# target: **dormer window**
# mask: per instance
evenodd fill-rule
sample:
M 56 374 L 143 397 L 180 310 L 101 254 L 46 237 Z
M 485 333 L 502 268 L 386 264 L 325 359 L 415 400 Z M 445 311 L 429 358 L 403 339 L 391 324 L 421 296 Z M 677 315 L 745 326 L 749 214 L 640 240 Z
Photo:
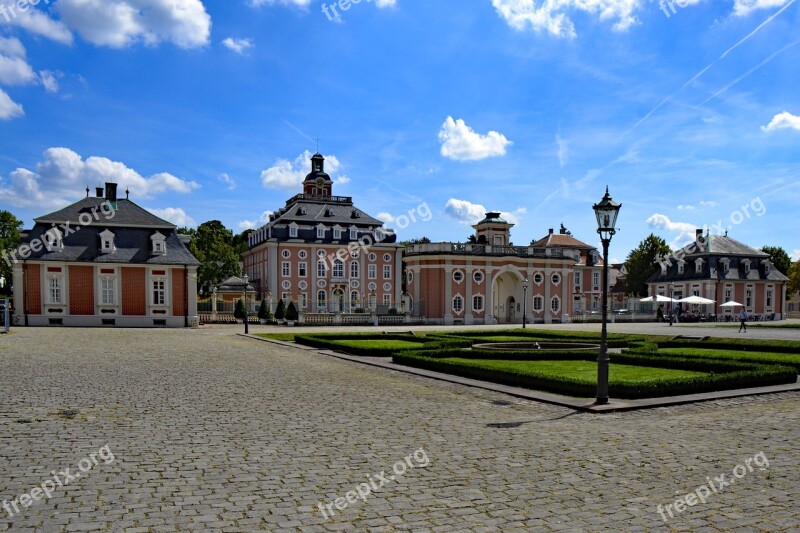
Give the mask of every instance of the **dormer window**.
M 307 209 L 304 207 L 299 207 L 297 211 L 297 215 L 302 216 L 307 214 Z
M 324 225 L 318 225 L 317 228 L 317 238 L 319 239 L 323 239 L 325 238 L 326 228 Z
M 116 249 L 114 241 L 115 235 L 110 231 L 106 229 L 99 234 L 100 238 L 100 249 L 101 253 L 110 253 L 115 251 Z
M 54 226 L 44 234 L 45 246 L 48 252 L 58 251 L 63 250 L 63 242 L 62 235 L 59 229 Z
M 685 270 L 685 261 L 681 260 L 678 263 L 678 274 L 684 274 Z
M 751 261 L 748 259 L 746 259 L 742 261 L 742 263 L 744 267 L 744 271 L 745 277 L 749 275 L 751 271 Z
M 357 210 L 353 210 L 351 214 L 351 218 L 355 219 L 360 218 L 360 214 Z
M 357 240 L 358 236 L 358 231 L 356 227 L 351 227 L 350 230 L 349 235 L 349 239 L 355 241 L 353 240 Z
M 293 223 L 289 225 L 289 237 L 292 238 L 297 238 L 298 236 L 298 225 Z
M 334 212 L 332 208 L 327 208 L 325 212 L 325 216 L 327 217 L 331 217 L 334 216 Z
M 700 274 L 702 273 L 703 265 L 703 259 L 697 259 L 695 262 L 695 272 L 696 274 Z
M 157 255 L 166 255 L 166 237 L 159 232 L 155 232 L 151 237 L 152 249 L 152 254 Z
M 338 240 L 342 238 L 342 228 L 338 225 L 333 228 L 333 238 L 334 240 Z
M 769 276 L 771 271 L 771 266 L 769 263 L 765 263 L 764 268 L 765 276 Z
M 724 257 L 721 261 L 723 268 L 723 272 L 726 276 L 730 271 L 730 259 Z

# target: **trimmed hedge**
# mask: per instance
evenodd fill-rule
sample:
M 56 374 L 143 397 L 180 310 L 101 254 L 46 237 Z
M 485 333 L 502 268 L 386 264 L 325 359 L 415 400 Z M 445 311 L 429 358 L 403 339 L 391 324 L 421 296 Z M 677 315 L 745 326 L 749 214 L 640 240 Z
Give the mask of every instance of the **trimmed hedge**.
M 747 351 L 785 353 L 795 354 L 800 352 L 800 342 L 796 341 L 767 340 L 733 339 L 713 338 L 701 341 L 683 340 L 666 340 L 657 342 L 659 347 L 668 348 L 699 348 Z
M 620 364 L 701 371 L 709 374 L 699 377 L 654 380 L 646 383 L 621 381 L 612 379 L 609 385 L 610 394 L 615 397 L 631 399 L 690 394 L 792 383 L 797 381 L 796 371 L 791 367 L 752 364 L 705 359 L 670 357 L 656 357 L 644 355 L 613 354 L 612 364 Z M 596 382 L 573 378 L 536 375 L 534 364 L 528 372 L 492 369 L 454 361 L 455 356 L 462 359 L 471 352 L 449 350 L 445 353 L 432 353 L 428 351 L 401 352 L 392 356 L 395 363 L 486 381 L 577 397 L 593 397 L 596 391 Z M 593 361 L 597 358 L 583 353 L 562 353 L 558 358 L 548 357 L 536 352 L 509 352 L 516 357 L 527 356 L 532 363 L 538 360 L 586 360 Z
M 295 342 L 301 344 L 318 348 L 344 351 L 353 355 L 364 356 L 387 357 L 399 352 L 414 350 L 418 350 L 422 348 L 433 349 L 469 348 L 472 342 L 462 339 L 449 339 L 438 337 L 420 337 L 405 335 L 376 335 L 372 333 L 365 334 L 323 335 L 306 334 L 308 335 L 295 335 Z M 404 341 L 418 343 L 420 347 L 400 348 L 387 348 L 378 346 L 366 348 L 362 346 L 346 345 L 347 340 Z

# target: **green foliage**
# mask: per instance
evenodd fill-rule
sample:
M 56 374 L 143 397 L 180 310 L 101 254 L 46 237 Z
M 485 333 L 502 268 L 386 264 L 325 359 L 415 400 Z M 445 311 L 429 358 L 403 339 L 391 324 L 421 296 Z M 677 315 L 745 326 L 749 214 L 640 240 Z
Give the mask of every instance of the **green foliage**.
M 6 252 L 17 249 L 21 243 L 20 232 L 24 223 L 10 212 L 3 209 L 0 213 L 0 252 Z M 7 287 L 11 285 L 12 281 L 12 270 L 11 265 L 4 260 L 0 258 L 0 272 L 6 279 Z
M 271 313 L 266 300 L 262 299 L 259 309 L 258 314 L 258 318 L 262 320 L 271 320 Z
M 800 291 L 800 260 L 793 263 L 788 271 L 787 275 L 789 279 L 787 286 L 787 297 L 792 298 L 790 297 Z
M 671 249 L 663 238 L 650 234 L 647 238 L 642 241 L 639 246 L 629 253 L 625 262 L 627 273 L 625 280 L 625 293 L 635 296 L 646 296 L 648 292 L 646 283 L 648 278 L 658 271 L 658 258 L 667 255 L 671 253 Z
M 198 285 L 203 288 L 218 284 L 228 277 L 240 274 L 239 263 L 239 257 L 232 245 L 233 233 L 229 230 L 218 220 L 212 220 L 199 225 L 195 231 L 190 246 L 190 251 L 202 263 L 198 269 Z
M 790 256 L 781 246 L 765 246 L 760 249 L 765 253 L 769 254 L 771 262 L 774 264 L 775 268 L 786 276 L 792 264 Z
M 299 317 L 297 309 L 293 301 L 289 303 L 289 304 L 286 310 L 285 317 L 287 321 L 296 321 Z
M 244 319 L 246 314 L 246 310 L 244 302 L 240 298 L 236 303 L 234 311 L 234 317 L 238 319 Z
M 276 320 L 284 320 L 286 317 L 286 308 L 283 299 L 279 299 L 276 307 L 275 316 Z
M 471 346 L 471 342 L 464 339 L 451 339 L 439 337 L 419 337 L 408 335 L 382 335 L 371 333 L 363 334 L 320 334 L 298 335 L 294 338 L 296 343 L 320 348 L 344 351 L 353 355 L 381 357 L 387 357 L 400 351 L 425 349 L 462 348 Z

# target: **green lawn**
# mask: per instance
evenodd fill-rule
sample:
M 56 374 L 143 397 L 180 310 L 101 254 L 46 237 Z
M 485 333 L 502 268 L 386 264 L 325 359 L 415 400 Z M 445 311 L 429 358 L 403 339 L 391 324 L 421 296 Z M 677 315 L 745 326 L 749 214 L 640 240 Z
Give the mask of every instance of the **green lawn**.
M 693 357 L 699 357 L 723 359 L 738 361 L 765 362 L 787 364 L 800 369 L 800 353 L 795 354 L 787 353 L 763 352 L 736 350 L 730 350 L 691 348 L 659 348 L 656 355 L 665 355 Z
M 500 371 L 510 371 L 516 373 L 554 378 L 567 378 L 594 383 L 597 379 L 597 363 L 593 361 L 572 360 L 568 361 L 518 361 L 496 360 L 481 360 L 454 358 L 447 358 L 446 361 L 467 366 L 487 368 Z M 708 373 L 700 372 L 639 366 L 611 364 L 608 382 L 623 381 L 637 383 L 643 383 L 652 381 L 699 377 Z

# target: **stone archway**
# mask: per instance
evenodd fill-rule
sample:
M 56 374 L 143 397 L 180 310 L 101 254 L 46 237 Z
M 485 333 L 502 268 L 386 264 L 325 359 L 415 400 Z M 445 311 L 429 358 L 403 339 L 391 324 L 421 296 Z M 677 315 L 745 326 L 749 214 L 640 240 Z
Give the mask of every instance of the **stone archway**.
M 499 323 L 515 323 L 521 320 L 522 313 L 517 309 L 521 304 L 524 297 L 522 284 L 523 278 L 520 273 L 514 270 L 508 270 L 497 275 L 492 282 L 492 297 L 493 315 Z

